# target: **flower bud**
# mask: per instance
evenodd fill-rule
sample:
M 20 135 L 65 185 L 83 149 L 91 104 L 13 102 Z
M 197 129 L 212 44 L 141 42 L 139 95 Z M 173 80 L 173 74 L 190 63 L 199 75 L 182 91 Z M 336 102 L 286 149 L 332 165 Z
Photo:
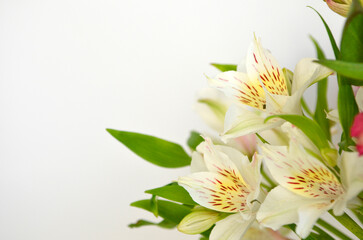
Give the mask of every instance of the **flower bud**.
M 363 113 L 360 113 L 355 116 L 352 127 L 351 128 L 351 136 L 356 138 L 356 147 L 359 154 L 361 157 L 363 154 Z
M 177 227 L 180 232 L 187 234 L 198 234 L 203 232 L 207 230 L 211 227 L 218 221 L 222 219 L 225 215 L 225 214 L 218 212 L 209 210 L 205 208 L 201 207 L 197 207 L 197 208 L 183 218 L 183 220 L 179 223 L 178 227 Z
M 326 0 L 326 2 L 330 9 L 342 16 L 345 17 L 348 15 L 349 10 L 352 3 L 352 0 Z M 363 6 L 363 0 L 360 0 L 360 1 Z

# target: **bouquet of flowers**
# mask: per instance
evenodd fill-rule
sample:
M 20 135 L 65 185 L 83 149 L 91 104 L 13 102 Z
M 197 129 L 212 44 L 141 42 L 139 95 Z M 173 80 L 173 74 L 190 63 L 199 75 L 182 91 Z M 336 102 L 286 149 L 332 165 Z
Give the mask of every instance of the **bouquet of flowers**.
M 264 239 L 363 239 L 362 221 L 363 199 L 363 87 L 363 63 L 363 0 L 325 0 L 329 7 L 336 12 L 347 17 L 339 48 L 324 18 L 317 12 L 325 26 L 336 60 L 327 60 L 317 41 L 312 38 L 317 54 L 317 59 L 307 58 L 300 60 L 293 71 L 281 67 L 270 52 L 263 47 L 260 41 L 255 35 L 244 62 L 238 65 L 224 64 L 211 64 L 221 71 L 216 77 L 207 77 L 210 87 L 201 92 L 197 104 L 198 111 L 207 124 L 218 132 L 218 137 L 192 131 L 187 143 L 191 151 L 190 155 L 179 145 L 159 138 L 137 133 L 107 129 L 110 134 L 143 159 L 161 167 L 172 168 L 190 166 L 190 175 L 176 177 L 175 181 L 164 186 L 146 191 L 152 198 L 135 202 L 130 205 L 144 209 L 163 219 L 160 223 L 140 220 L 129 227 L 154 225 L 164 228 L 176 228 L 186 234 L 201 234 L 201 239 L 221 240 Z M 330 109 L 327 100 L 327 90 L 328 82 L 336 79 L 338 83 L 337 109 Z M 303 98 L 303 92 L 313 84 L 317 84 L 317 100 L 314 112 L 310 110 Z M 321 218 L 323 214 L 329 214 L 344 226 L 337 228 L 336 224 Z

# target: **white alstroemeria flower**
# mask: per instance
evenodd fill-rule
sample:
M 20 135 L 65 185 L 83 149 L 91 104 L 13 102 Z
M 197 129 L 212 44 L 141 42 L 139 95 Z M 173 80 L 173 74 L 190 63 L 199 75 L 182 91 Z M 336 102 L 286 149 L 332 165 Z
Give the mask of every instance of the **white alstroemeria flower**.
M 285 75 L 275 59 L 270 52 L 264 49 L 256 38 L 255 38 L 247 54 L 246 63 L 238 66 L 237 71 L 229 71 L 221 73 L 213 79 L 209 78 L 210 85 L 222 91 L 235 102 L 227 112 L 224 127 L 223 140 L 261 131 L 280 125 L 284 121 L 280 120 L 270 121 L 264 124 L 264 119 L 270 115 L 281 114 L 302 114 L 301 109 L 300 100 L 305 90 L 314 83 L 329 76 L 332 72 L 331 70 L 313 62 L 313 59 L 307 58 L 300 60 L 296 66 L 292 77 L 291 90 L 288 86 L 290 82 L 291 74 Z
M 217 222 L 210 235 L 210 240 L 240 240 L 244 233 L 255 220 L 255 214 L 259 205 L 263 197 L 260 193 L 260 184 L 261 180 L 260 169 L 261 160 L 255 155 L 250 163 L 248 158 L 235 149 L 227 146 L 217 145 L 213 145 L 210 139 L 206 138 L 205 142 L 201 143 L 197 148 L 197 152 L 193 153 L 191 166 L 192 174 L 179 178 L 178 184 L 184 187 L 189 193 L 195 202 L 202 206 L 212 210 L 232 214 Z
M 262 204 L 257 214 L 257 219 L 262 225 L 273 229 L 277 229 L 284 225 L 293 223 L 297 224 L 296 232 L 300 237 L 304 238 L 308 236 L 318 218 L 328 210 L 333 209 L 334 215 L 339 215 L 343 214 L 348 201 L 355 197 L 363 188 L 363 158 L 358 158 L 357 152 L 344 152 L 339 163 L 341 171 L 340 174 L 341 181 L 339 181 L 332 171 L 318 160 L 306 152 L 304 148 L 292 140 L 289 147 L 283 146 L 277 146 L 265 145 L 261 147 L 265 162 L 272 176 L 280 185 L 269 192 L 265 200 Z
M 197 102 L 194 107 L 198 114 L 204 121 L 207 125 L 219 133 L 223 132 L 225 115 L 228 109 L 232 103 L 231 99 L 227 98 L 223 93 L 213 88 L 206 88 L 201 90 L 198 94 L 198 98 Z M 256 150 L 257 142 L 257 138 L 254 133 L 249 135 L 241 136 L 237 138 L 228 140 L 226 144 L 240 151 L 245 155 L 252 157 Z

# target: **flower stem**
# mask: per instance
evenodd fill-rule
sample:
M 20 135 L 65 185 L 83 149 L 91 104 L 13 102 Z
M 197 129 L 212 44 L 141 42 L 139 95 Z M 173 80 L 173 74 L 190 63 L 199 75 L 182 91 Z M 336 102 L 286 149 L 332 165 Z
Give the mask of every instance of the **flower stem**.
M 360 239 L 363 239 L 363 230 L 348 214 L 344 213 L 344 214 L 340 216 L 336 216 L 331 212 L 333 211 L 329 211 L 329 213 L 345 227 L 356 236 Z
M 318 224 L 324 228 L 338 237 L 343 240 L 350 240 L 350 237 L 347 236 L 343 233 L 327 222 L 321 219 L 320 218 L 317 222 Z

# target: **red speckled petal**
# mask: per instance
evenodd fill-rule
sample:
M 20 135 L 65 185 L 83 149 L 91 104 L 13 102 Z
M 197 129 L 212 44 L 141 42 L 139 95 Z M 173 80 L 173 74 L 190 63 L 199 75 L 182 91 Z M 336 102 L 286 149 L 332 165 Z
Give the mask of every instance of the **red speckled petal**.
M 227 71 L 229 72 L 224 72 L 218 75 L 213 79 L 209 78 L 209 84 L 225 93 L 227 96 L 231 97 L 236 101 L 243 104 L 256 108 L 260 109 L 264 109 L 266 102 L 265 97 L 265 93 L 261 85 L 261 84 L 257 78 L 252 79 L 248 78 L 245 73 L 232 71 Z
M 264 49 L 256 38 L 254 38 L 254 41 L 249 50 L 247 55 L 246 66 L 249 79 L 260 79 L 263 84 L 268 92 L 272 94 L 288 96 L 288 91 L 287 89 L 285 77 L 280 67 L 275 59 L 270 52 Z
M 239 181 L 235 182 L 221 175 L 216 173 L 206 172 L 198 172 L 200 173 L 195 173 L 188 176 L 179 178 L 178 184 L 184 187 L 190 194 L 194 201 L 207 208 L 218 211 L 225 212 L 237 212 L 246 210 L 246 198 L 249 192 L 243 183 Z
M 290 143 L 290 148 L 288 154 L 286 147 L 274 147 L 265 145 L 263 148 L 263 153 L 265 157 L 266 163 L 272 175 L 279 184 L 296 194 L 309 198 L 324 199 L 332 202 L 338 199 L 344 192 L 342 185 L 331 171 L 324 165 L 316 159 L 306 153 L 302 147 Z

